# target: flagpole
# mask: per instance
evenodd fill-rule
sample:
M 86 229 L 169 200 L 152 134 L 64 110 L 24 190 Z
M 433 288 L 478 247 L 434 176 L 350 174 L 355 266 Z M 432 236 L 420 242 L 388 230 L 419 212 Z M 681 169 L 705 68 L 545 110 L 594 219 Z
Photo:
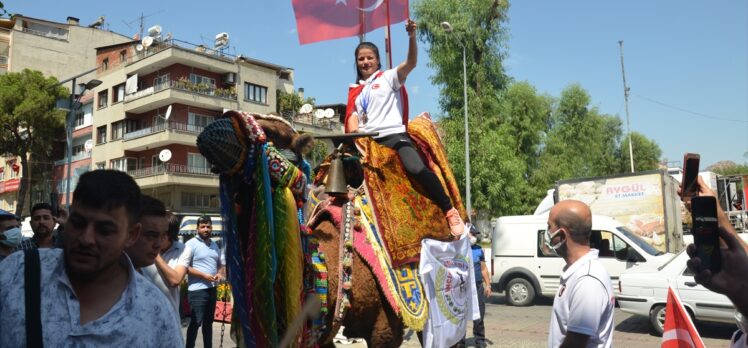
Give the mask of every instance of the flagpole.
M 386 21 L 385 42 L 385 46 L 387 54 L 388 60 L 388 66 L 391 70 L 393 66 L 392 62 L 391 35 L 390 26 L 391 22 L 390 15 L 390 0 L 384 0 L 386 8 Z
M 360 43 L 365 41 L 365 34 L 366 30 L 365 23 L 365 14 L 364 12 L 359 10 L 359 24 L 360 22 L 359 39 Z M 363 0 L 359 0 L 359 8 L 363 8 Z

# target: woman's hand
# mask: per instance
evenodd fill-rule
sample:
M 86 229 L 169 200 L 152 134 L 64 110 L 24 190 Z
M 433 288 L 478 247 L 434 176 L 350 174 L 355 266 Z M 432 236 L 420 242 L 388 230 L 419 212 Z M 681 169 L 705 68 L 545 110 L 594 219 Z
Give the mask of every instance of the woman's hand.
M 406 33 L 407 31 L 409 37 L 415 37 L 417 26 L 416 22 L 410 19 L 408 19 L 406 23 Z
M 404 83 L 408 75 L 415 67 L 417 63 L 417 51 L 416 34 L 417 24 L 412 20 L 408 18 L 406 25 L 406 30 L 408 34 L 409 38 L 408 54 L 405 62 L 401 63 L 397 68 L 398 76 L 400 83 Z

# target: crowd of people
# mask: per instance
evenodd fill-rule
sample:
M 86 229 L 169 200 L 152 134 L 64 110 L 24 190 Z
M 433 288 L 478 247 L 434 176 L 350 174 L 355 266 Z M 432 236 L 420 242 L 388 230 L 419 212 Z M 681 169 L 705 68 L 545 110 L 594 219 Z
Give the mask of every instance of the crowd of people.
M 50 205 L 46 203 L 35 204 L 31 210 L 31 226 L 34 236 L 29 238 L 22 238 L 19 218 L 10 212 L 0 210 L 0 340 L 0 347 L 119 346 L 169 347 L 194 347 L 198 329 L 202 326 L 203 348 L 212 346 L 212 324 L 216 302 L 216 287 L 225 275 L 218 245 L 211 239 L 212 225 L 211 217 L 203 216 L 197 221 L 198 235 L 185 244 L 178 240 L 180 223 L 177 217 L 166 210 L 163 202 L 142 193 L 133 179 L 125 173 L 114 170 L 95 170 L 82 175 L 74 192 L 70 213 L 54 216 Z M 180 285 L 187 276 L 190 317 L 186 340 L 182 337 L 180 311 Z

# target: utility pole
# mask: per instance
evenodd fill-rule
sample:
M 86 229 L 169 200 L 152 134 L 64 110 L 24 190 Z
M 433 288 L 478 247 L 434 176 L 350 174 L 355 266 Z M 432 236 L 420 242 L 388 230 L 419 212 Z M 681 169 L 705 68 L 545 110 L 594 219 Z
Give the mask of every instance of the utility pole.
M 630 125 L 630 119 L 628 103 L 630 89 L 627 85 L 626 80 L 624 67 L 623 46 L 623 40 L 619 40 L 620 56 L 623 81 L 624 90 L 625 106 L 626 117 L 627 129 L 629 141 L 629 146 L 630 164 L 631 172 L 634 173 L 634 168 L 633 149 L 631 132 Z

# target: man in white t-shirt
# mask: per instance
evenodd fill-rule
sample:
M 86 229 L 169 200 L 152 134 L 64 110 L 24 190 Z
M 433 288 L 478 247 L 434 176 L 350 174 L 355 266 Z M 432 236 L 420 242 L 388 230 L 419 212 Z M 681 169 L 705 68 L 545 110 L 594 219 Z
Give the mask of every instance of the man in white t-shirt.
M 553 310 L 550 322 L 548 348 L 563 347 L 612 347 L 614 299 L 610 278 L 607 272 L 598 260 L 598 250 L 590 248 L 589 243 L 592 223 L 591 212 L 588 206 L 581 201 L 566 200 L 558 203 L 550 210 L 548 221 L 548 228 L 545 234 L 545 243 L 567 262 L 561 277 L 559 289 L 554 299 Z
M 178 234 L 180 226 L 180 222 L 177 216 L 172 213 L 167 213 L 168 224 L 168 228 L 161 252 L 156 258 L 154 266 L 147 269 L 148 272 L 158 276 L 157 281 L 163 284 L 167 289 L 169 299 L 179 315 L 180 294 L 179 287 L 186 275 L 192 256 L 192 249 L 184 247 L 186 245 L 178 240 Z

